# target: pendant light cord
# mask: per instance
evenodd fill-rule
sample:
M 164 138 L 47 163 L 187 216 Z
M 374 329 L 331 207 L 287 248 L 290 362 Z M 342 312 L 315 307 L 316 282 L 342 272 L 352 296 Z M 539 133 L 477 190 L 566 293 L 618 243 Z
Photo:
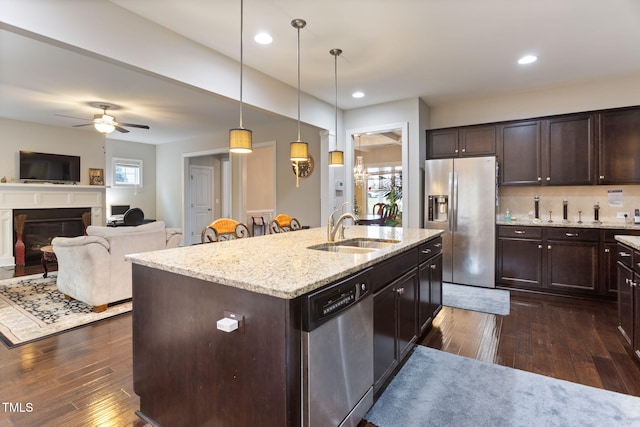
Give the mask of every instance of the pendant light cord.
M 298 111 L 298 119 L 297 130 L 298 136 L 297 141 L 301 141 L 300 120 L 300 79 L 300 24 L 297 27 L 297 77 L 298 85 L 297 91 Z
M 244 22 L 243 24 L 244 19 L 243 18 L 244 14 L 243 9 L 244 11 L 243 5 L 244 1 L 241 0 L 241 17 L 240 30 L 241 34 L 240 41 L 240 124 L 239 128 L 243 128 L 243 38 L 244 30 L 243 32 Z

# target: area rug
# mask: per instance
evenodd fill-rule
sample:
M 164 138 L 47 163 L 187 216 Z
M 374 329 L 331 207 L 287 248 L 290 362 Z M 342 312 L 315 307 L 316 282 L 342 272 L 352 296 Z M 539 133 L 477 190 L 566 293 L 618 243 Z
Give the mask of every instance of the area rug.
M 366 416 L 366 420 L 379 427 L 466 426 L 516 427 L 523 426 L 636 426 L 640 425 L 640 398 L 573 383 L 498 365 L 491 364 L 425 347 L 419 345 Z
M 500 315 L 508 315 L 510 311 L 510 294 L 507 290 L 487 288 L 447 283 L 443 283 L 443 305 L 446 306 Z
M 93 313 L 90 306 L 78 301 L 65 299 L 63 294 L 56 287 L 57 273 L 51 273 L 44 279 L 41 274 L 10 279 L 0 281 L 0 339 L 10 348 L 93 323 L 100 320 L 131 311 L 132 307 L 131 301 L 111 306 L 101 313 Z

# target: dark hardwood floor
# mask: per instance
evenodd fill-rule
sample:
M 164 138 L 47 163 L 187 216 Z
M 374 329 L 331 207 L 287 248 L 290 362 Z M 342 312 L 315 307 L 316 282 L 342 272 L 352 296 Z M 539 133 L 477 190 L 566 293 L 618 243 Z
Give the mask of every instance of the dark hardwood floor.
M 617 313 L 615 304 L 512 292 L 510 316 L 499 316 L 445 307 L 435 319 L 432 329 L 420 344 L 448 352 L 640 397 L 640 364 L 632 357 L 631 350 L 616 330 Z M 132 384 L 132 347 L 131 314 L 126 314 L 82 328 L 12 349 L 0 344 L 0 375 L 1 393 L 0 426 L 88 426 L 100 425 L 141 427 L 146 424 L 135 415 L 140 403 Z M 40 266 L 17 269 L 0 269 L 0 279 L 43 272 Z

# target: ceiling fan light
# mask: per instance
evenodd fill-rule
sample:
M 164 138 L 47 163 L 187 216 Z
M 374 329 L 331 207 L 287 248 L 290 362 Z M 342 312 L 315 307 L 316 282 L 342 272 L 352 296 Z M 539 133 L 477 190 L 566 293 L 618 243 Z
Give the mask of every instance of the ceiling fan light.
M 115 129 L 115 117 L 111 116 L 107 114 L 103 114 L 101 115 L 96 115 L 96 118 L 94 120 L 94 126 L 96 130 L 104 134 L 112 133 Z
M 233 153 L 252 153 L 252 131 L 248 129 L 240 128 L 234 128 L 229 130 L 229 151 Z
M 308 155 L 308 145 L 306 142 L 296 141 L 290 143 L 290 161 L 307 161 L 309 156 Z
M 328 159 L 330 168 L 331 167 L 339 167 L 344 165 L 344 154 L 342 151 L 336 150 L 335 151 L 331 151 L 328 153 L 329 155 Z

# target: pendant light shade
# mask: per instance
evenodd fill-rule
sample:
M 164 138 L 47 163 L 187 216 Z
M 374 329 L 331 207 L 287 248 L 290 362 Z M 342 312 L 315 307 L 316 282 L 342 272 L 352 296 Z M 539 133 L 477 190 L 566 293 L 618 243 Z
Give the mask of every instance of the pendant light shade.
M 308 143 L 301 141 L 300 124 L 300 30 L 306 26 L 306 22 L 302 19 L 295 19 L 290 22 L 292 26 L 297 29 L 297 73 L 298 85 L 297 89 L 298 117 L 298 127 L 297 140 L 290 143 L 290 160 L 295 162 L 302 161 L 306 161 L 308 158 Z
M 240 128 L 234 128 L 229 130 L 229 148 L 231 152 L 238 153 L 252 153 L 252 131 L 248 129 Z
M 230 129 L 229 134 L 229 151 L 235 153 L 252 153 L 252 131 L 244 128 L 243 125 L 243 0 L 241 0 L 240 15 L 240 120 L 239 127 L 237 128 Z
M 330 54 L 334 56 L 334 65 L 335 87 L 335 150 L 329 152 L 328 161 L 330 167 L 339 167 L 344 165 L 344 153 L 338 150 L 338 115 L 337 98 L 338 94 L 337 73 L 337 57 L 342 53 L 342 49 L 335 48 L 330 50 Z

